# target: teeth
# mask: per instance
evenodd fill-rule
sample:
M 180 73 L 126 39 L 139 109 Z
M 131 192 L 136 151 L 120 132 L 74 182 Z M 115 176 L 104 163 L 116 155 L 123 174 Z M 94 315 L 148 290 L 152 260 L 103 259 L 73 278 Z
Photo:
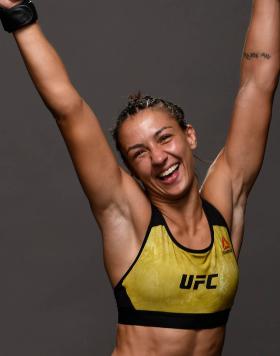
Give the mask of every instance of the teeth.
M 170 167 L 170 168 L 159 175 L 160 177 L 164 177 L 171 174 L 172 173 L 178 168 L 179 164 L 174 164 L 174 165 Z

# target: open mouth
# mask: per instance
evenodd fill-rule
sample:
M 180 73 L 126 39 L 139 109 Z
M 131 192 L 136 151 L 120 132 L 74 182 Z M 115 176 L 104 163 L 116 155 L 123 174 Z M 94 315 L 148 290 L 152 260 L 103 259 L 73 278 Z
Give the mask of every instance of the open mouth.
M 159 179 L 163 181 L 167 181 L 168 180 L 174 176 L 175 176 L 176 172 L 177 172 L 179 167 L 179 163 L 176 163 L 166 170 L 158 175 Z

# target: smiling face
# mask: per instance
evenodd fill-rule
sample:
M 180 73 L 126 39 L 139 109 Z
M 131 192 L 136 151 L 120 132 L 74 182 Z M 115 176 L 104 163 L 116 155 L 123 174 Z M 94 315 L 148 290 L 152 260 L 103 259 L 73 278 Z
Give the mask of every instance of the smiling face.
M 119 138 L 122 152 L 126 159 L 133 174 L 143 183 L 151 198 L 163 200 L 178 199 L 185 195 L 189 190 L 195 177 L 192 150 L 196 148 L 196 137 L 194 129 L 189 124 L 185 130 L 180 127 L 176 120 L 163 110 L 153 109 L 145 109 L 124 121 L 119 130 Z

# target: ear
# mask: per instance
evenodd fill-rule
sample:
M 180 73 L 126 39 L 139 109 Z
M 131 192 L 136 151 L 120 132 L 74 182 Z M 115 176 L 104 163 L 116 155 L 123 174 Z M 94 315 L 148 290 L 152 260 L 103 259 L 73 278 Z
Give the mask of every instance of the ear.
M 185 132 L 186 138 L 191 150 L 193 150 L 197 148 L 197 138 L 195 130 L 192 126 L 193 125 L 188 124 L 185 130 Z

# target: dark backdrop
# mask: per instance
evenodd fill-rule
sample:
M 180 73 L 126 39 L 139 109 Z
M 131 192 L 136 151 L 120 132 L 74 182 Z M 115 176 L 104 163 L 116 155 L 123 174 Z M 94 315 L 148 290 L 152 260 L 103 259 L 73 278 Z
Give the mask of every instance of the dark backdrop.
M 0 356 L 70 356 L 109 355 L 113 349 L 117 314 L 113 294 L 103 267 L 100 235 L 78 181 L 61 137 L 51 116 L 45 108 L 30 81 L 11 35 L 0 32 L 1 71 L 0 83 L 1 99 L 0 148 L 0 234 L 1 238 L 0 261 L 1 284 L 0 303 Z M 212 160 L 224 143 L 234 98 L 238 87 L 240 57 L 250 12 L 250 1 L 238 0 L 218 1 L 187 0 L 97 1 L 84 0 L 74 1 L 49 1 L 36 1 L 43 29 L 62 57 L 76 86 L 98 115 L 106 133 L 113 124 L 116 116 L 125 103 L 127 95 L 140 89 L 145 93 L 166 98 L 181 105 L 198 132 L 199 140 L 198 156 Z M 272 125 L 264 165 L 249 201 L 243 250 L 240 259 L 241 277 L 239 290 L 229 323 L 224 355 L 278 356 L 280 352 L 279 329 L 279 210 L 278 206 L 280 173 L 279 166 L 279 95 L 276 95 Z M 198 170 L 202 179 L 208 166 L 199 164 Z

